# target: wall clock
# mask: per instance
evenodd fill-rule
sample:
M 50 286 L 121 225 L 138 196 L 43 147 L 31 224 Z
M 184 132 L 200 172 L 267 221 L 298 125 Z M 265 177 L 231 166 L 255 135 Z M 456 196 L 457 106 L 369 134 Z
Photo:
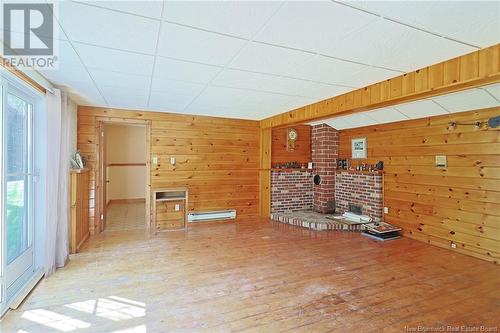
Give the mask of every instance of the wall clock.
M 289 128 L 287 132 L 287 151 L 289 151 L 291 152 L 295 150 L 295 143 L 298 138 L 298 134 L 297 130 L 293 129 L 294 128 Z

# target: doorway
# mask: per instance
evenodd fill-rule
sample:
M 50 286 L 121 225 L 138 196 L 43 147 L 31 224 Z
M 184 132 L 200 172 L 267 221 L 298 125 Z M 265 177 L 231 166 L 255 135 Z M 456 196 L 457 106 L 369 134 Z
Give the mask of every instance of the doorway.
M 149 224 L 149 123 L 141 120 L 108 120 L 100 121 L 99 158 L 99 176 L 98 193 L 101 222 L 99 231 L 108 232 L 138 230 L 148 230 Z
M 40 196 L 45 194 L 44 175 L 45 157 L 40 153 L 41 147 L 44 143 L 45 128 L 43 124 L 45 120 L 45 110 L 42 105 L 45 101 L 41 95 L 7 73 L 0 73 L 0 207 L 0 316 L 22 296 L 29 291 L 31 281 L 40 277 L 43 251 L 40 245 L 43 234 L 45 222 L 44 197 Z

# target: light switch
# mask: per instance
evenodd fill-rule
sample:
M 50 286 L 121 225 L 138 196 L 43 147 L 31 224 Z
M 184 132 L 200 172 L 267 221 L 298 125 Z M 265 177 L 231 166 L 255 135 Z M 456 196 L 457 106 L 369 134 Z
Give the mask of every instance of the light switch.
M 180 211 L 180 205 L 179 204 L 175 204 L 175 211 Z
M 153 156 L 152 159 L 152 164 L 157 165 L 158 163 L 158 156 Z
M 439 168 L 446 168 L 447 166 L 447 156 L 445 155 L 436 155 L 435 158 L 435 166 Z
M 176 163 L 176 158 L 175 157 L 171 157 L 170 160 L 171 165 L 175 165 Z

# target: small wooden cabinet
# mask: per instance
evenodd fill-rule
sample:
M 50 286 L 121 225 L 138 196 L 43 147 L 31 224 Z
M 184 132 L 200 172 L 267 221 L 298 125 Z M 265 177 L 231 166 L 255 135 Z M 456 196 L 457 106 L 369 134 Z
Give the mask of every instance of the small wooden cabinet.
M 186 218 L 188 193 L 186 189 L 162 189 L 153 191 L 153 198 L 154 206 L 153 210 L 154 214 L 154 227 L 156 232 L 163 231 L 186 229 Z
M 89 223 L 89 180 L 90 174 L 88 169 L 80 169 L 78 170 L 71 170 L 70 175 L 70 197 L 71 209 L 70 224 L 68 229 L 69 237 L 70 253 L 77 253 L 90 234 Z

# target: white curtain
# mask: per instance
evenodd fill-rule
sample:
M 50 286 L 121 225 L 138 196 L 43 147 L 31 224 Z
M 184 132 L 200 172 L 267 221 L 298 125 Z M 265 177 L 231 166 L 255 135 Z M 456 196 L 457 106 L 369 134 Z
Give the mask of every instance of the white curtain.
M 55 268 L 64 266 L 68 258 L 69 251 L 68 234 L 69 206 L 69 181 L 70 159 L 70 117 L 66 94 L 55 88 L 53 93 L 47 92 L 47 111 L 48 117 L 47 130 L 48 134 L 47 161 L 47 217 L 45 271 L 45 275 L 48 276 L 55 272 Z

